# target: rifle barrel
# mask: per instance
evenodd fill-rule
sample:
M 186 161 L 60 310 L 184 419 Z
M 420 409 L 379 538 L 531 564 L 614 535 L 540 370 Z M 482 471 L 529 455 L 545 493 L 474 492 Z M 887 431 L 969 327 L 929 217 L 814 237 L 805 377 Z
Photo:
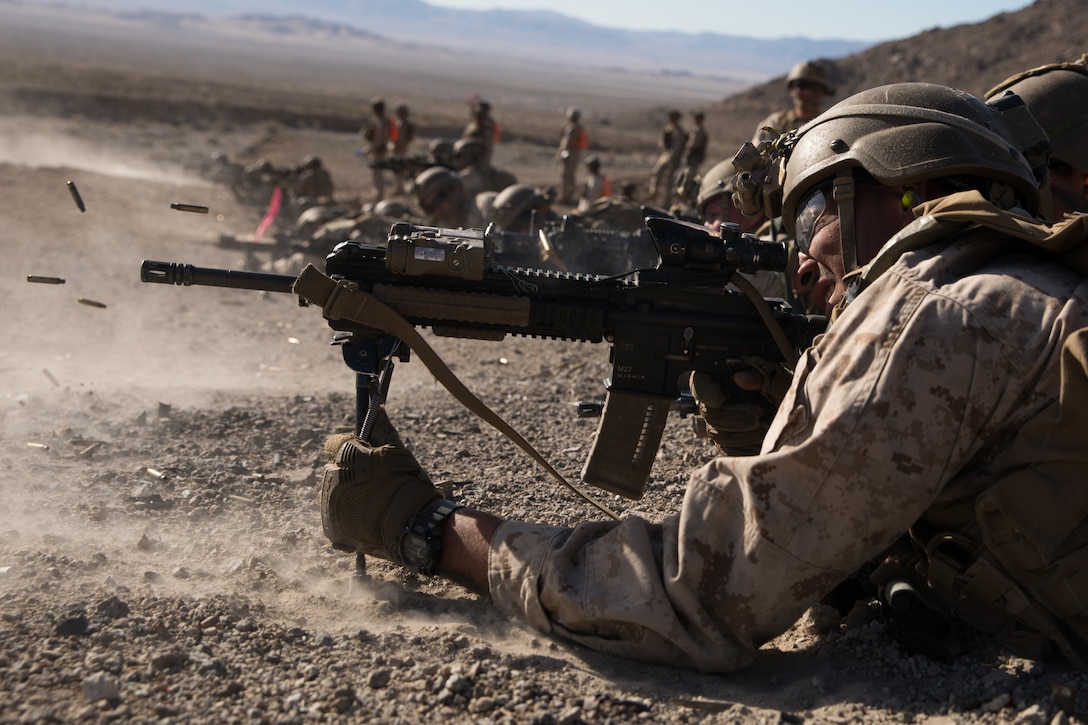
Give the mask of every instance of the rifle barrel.
M 297 276 L 278 274 L 200 267 L 189 264 L 144 260 L 141 266 L 140 278 L 141 282 L 185 286 L 196 285 L 267 291 L 282 293 L 290 293 Z

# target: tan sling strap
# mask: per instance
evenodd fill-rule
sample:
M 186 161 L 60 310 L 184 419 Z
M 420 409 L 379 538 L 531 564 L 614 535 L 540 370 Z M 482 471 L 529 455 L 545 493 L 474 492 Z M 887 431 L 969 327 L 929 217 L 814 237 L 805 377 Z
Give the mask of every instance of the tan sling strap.
M 427 342 L 403 316 L 373 295 L 359 289 L 357 285 L 347 280 L 334 280 L 310 264 L 302 271 L 291 289 L 310 303 L 321 307 L 327 320 L 346 320 L 380 330 L 401 340 L 415 353 L 431 373 L 455 399 L 480 418 L 508 437 L 559 482 L 606 515 L 618 519 L 618 515 L 567 480 L 518 432 L 495 413 L 462 383 Z

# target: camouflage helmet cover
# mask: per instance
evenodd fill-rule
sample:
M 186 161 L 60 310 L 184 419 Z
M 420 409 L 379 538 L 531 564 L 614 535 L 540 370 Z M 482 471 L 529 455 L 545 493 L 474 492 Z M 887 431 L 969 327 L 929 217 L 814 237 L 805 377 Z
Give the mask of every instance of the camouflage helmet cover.
M 494 200 L 492 220 L 499 230 L 509 230 L 523 214 L 538 205 L 549 200 L 546 196 L 532 186 L 525 184 L 513 184 L 500 191 Z
M 790 86 L 792 82 L 801 80 L 821 84 L 828 95 L 835 95 L 835 87 L 831 84 L 829 73 L 825 64 L 815 61 L 802 61 L 793 66 L 786 78 L 786 86 Z
M 474 164 L 483 159 L 486 151 L 486 146 L 479 138 L 471 137 L 464 137 L 457 140 L 452 147 L 452 153 L 455 158 L 468 164 Z
M 998 109 L 965 92 L 929 83 L 899 83 L 862 91 L 831 107 L 823 114 L 778 141 L 789 155 L 784 166 L 782 216 L 788 232 L 793 235 L 797 205 L 809 189 L 846 168 L 862 168 L 882 184 L 899 185 L 934 178 L 963 175 L 975 176 L 1006 183 L 1018 193 L 1019 201 L 1034 212 L 1039 200 L 1037 173 L 1025 158 L 1019 136 L 1028 134 L 1028 129 L 1017 135 Z M 1045 134 L 1026 113 L 1036 139 L 1045 145 Z
M 410 216 L 412 212 L 410 207 L 401 200 L 393 199 L 385 199 L 376 203 L 371 211 L 375 214 L 389 217 L 404 218 Z
M 462 186 L 463 182 L 457 174 L 448 168 L 440 166 L 434 166 L 420 173 L 414 180 L 412 187 L 412 191 L 417 200 L 421 202 L 440 190 L 448 190 Z
M 700 210 L 709 201 L 722 194 L 733 194 L 733 178 L 735 171 L 732 160 L 728 159 L 716 164 L 702 175 L 696 199 L 695 207 Z
M 1010 77 L 986 93 L 987 100 L 1010 91 L 1021 97 L 1050 138 L 1053 158 L 1081 170 L 1088 170 L 1088 54 L 1076 62 L 1045 65 Z

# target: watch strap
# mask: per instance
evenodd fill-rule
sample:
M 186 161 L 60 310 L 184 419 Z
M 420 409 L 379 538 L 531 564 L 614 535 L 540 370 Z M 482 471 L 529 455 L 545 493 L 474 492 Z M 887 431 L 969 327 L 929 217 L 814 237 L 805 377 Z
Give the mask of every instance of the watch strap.
M 442 546 L 442 527 L 445 521 L 454 511 L 463 506 L 450 500 L 440 498 L 432 501 L 408 521 L 398 543 L 398 553 L 404 566 L 423 574 L 433 574 L 441 554 Z M 420 557 L 405 557 L 405 544 L 408 537 L 425 542 L 426 552 Z

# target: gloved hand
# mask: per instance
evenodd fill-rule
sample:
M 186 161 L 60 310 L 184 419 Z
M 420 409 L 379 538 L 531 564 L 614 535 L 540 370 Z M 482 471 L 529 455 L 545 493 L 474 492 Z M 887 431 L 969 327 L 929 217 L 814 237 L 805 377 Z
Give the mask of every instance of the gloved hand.
M 378 557 L 401 564 L 397 544 L 407 522 L 431 501 L 440 498 L 441 494 L 410 452 L 405 447 L 383 410 L 379 410 L 368 444 L 349 434 L 334 435 L 326 441 L 325 451 L 331 462 L 325 467 L 320 496 L 323 530 L 335 548 Z
M 775 412 L 789 387 L 790 373 L 778 365 L 742 369 L 733 374 L 731 384 L 724 388 L 715 377 L 706 373 L 692 372 L 689 378 L 689 387 L 698 404 L 700 414 L 705 422 L 706 432 L 723 454 L 733 456 L 758 454 Z

